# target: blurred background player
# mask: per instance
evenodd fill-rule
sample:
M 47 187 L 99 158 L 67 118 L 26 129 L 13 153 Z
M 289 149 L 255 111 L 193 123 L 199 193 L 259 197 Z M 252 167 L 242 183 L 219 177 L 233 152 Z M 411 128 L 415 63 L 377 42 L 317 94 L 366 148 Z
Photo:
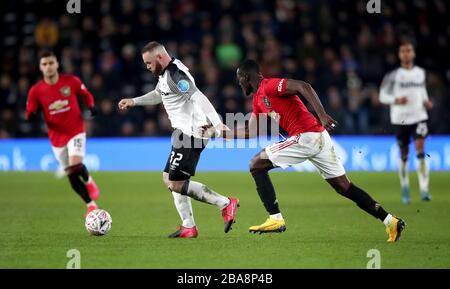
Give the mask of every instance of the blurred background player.
M 172 136 L 172 148 L 163 173 L 163 181 L 172 193 L 176 207 L 182 220 L 182 224 L 177 231 L 170 235 L 171 238 L 194 238 L 198 236 L 198 231 L 194 221 L 192 207 L 190 198 L 216 206 L 221 210 L 224 221 L 224 228 L 225 234 L 229 231 L 234 221 L 239 200 L 235 198 L 228 198 L 217 193 L 201 183 L 190 180 L 195 174 L 196 167 L 201 153 L 205 147 L 208 139 L 203 137 L 201 128 L 210 121 L 215 129 L 220 132 L 225 127 L 216 111 L 207 98 L 196 86 L 194 80 L 187 67 L 180 60 L 170 57 L 164 46 L 157 42 L 149 42 L 141 51 L 143 60 L 147 68 L 153 75 L 158 76 L 158 83 L 155 89 L 142 96 L 131 99 L 122 99 L 119 103 L 119 108 L 123 110 L 138 105 L 155 105 L 162 102 L 166 110 L 172 126 L 175 130 Z
M 26 116 L 28 120 L 37 119 L 38 110 L 42 110 L 44 118 L 48 128 L 48 136 L 50 140 L 55 157 L 58 161 L 60 167 L 63 167 L 72 187 L 80 196 L 87 205 L 87 210 L 86 215 L 93 210 L 99 208 L 95 202 L 99 196 L 99 190 L 83 162 L 86 146 L 86 136 L 83 119 L 77 97 L 80 96 L 89 109 L 93 117 L 95 113 L 94 100 L 92 95 L 86 88 L 78 77 L 71 75 L 58 73 L 59 64 L 55 54 L 51 51 L 42 51 L 39 55 L 39 68 L 42 73 L 43 79 L 32 86 L 28 94 L 26 109 Z
M 414 65 L 415 56 L 415 49 L 412 41 L 404 40 L 399 46 L 398 54 L 400 61 L 400 67 L 388 73 L 384 78 L 381 85 L 380 94 L 380 102 L 390 105 L 390 117 L 391 123 L 394 127 L 396 136 L 400 151 L 399 173 L 402 196 L 402 200 L 406 205 L 411 202 L 407 160 L 408 161 L 409 147 L 411 136 L 414 140 L 416 154 L 418 162 L 417 171 L 421 197 L 422 201 L 431 201 L 431 196 L 429 193 L 429 169 L 425 157 L 425 153 L 424 144 L 429 132 L 427 125 L 428 116 L 427 111 L 433 107 L 433 103 L 428 97 L 426 86 L 426 76 L 423 68 Z
M 260 71 L 259 64 L 253 60 L 245 60 L 239 67 L 237 71 L 237 79 L 245 95 L 253 95 L 253 112 L 247 126 L 243 128 L 235 128 L 233 137 L 240 138 L 254 137 L 258 131 L 258 122 L 260 115 L 268 115 L 274 118 L 289 135 L 289 139 L 270 145 L 253 157 L 250 163 L 250 171 L 255 182 L 257 191 L 270 217 L 263 224 L 250 227 L 248 231 L 263 233 L 282 232 L 286 229 L 285 222 L 280 210 L 273 185 L 267 172 L 276 167 L 286 168 L 309 160 L 318 170 L 323 178 L 341 195 L 353 201 L 359 207 L 385 224 L 388 235 L 388 242 L 397 242 L 406 224 L 403 220 L 386 212 L 383 207 L 368 194 L 349 180 L 340 160 L 337 156 L 331 139 L 327 131 L 336 128 L 336 121 L 326 113 L 316 93 L 310 84 L 302 81 L 283 78 L 264 78 Z M 303 95 L 318 115 L 317 120 L 308 110 L 297 95 Z M 230 132 L 223 131 L 224 137 L 229 138 Z

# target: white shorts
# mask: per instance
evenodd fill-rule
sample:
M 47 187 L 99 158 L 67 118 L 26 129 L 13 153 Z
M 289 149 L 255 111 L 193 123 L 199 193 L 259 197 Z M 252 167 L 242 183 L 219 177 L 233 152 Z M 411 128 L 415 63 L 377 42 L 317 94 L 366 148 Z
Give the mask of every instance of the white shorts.
M 74 156 L 80 156 L 84 158 L 85 154 L 86 146 L 86 133 L 82 133 L 78 134 L 71 138 L 65 146 L 61 147 L 52 147 L 53 152 L 55 157 L 59 163 L 60 167 L 64 169 L 69 166 L 69 157 Z
M 345 170 L 341 162 L 337 156 L 331 139 L 327 131 L 325 130 L 322 132 L 308 132 L 295 136 L 289 138 L 284 141 L 273 144 L 265 148 L 265 150 L 271 162 L 276 166 L 284 168 L 301 163 L 308 160 L 317 168 L 324 179 L 328 179 L 338 177 L 345 174 Z

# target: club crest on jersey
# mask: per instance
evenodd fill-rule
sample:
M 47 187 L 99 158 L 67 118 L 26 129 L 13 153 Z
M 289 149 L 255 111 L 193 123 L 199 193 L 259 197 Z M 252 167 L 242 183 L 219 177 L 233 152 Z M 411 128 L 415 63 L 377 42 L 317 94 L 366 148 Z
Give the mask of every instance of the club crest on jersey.
M 186 80 L 183 79 L 181 80 L 177 83 L 177 86 L 180 92 L 185 93 L 189 90 L 190 86 L 189 82 Z
M 271 104 L 267 96 L 264 96 L 263 100 L 267 108 L 270 108 L 271 106 Z
M 70 88 L 69 86 L 65 86 L 61 88 L 60 91 L 62 95 L 66 97 L 70 96 Z

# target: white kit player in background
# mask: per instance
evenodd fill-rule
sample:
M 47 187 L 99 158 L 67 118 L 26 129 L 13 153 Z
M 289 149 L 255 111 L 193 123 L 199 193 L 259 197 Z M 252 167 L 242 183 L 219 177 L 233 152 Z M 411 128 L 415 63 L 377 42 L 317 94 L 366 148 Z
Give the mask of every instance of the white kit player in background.
M 149 70 L 159 78 L 156 88 L 152 91 L 140 97 L 123 99 L 119 103 L 119 109 L 125 109 L 139 105 L 155 105 L 162 102 L 167 113 L 172 126 L 175 130 L 172 136 L 172 148 L 163 175 L 163 180 L 173 195 L 175 204 L 183 223 L 179 230 L 168 237 L 181 238 L 197 237 L 198 233 L 193 217 L 192 207 L 190 198 L 217 206 L 221 210 L 224 221 L 224 230 L 227 234 L 234 221 L 238 199 L 225 197 L 215 192 L 203 184 L 190 180 L 191 176 L 195 176 L 195 170 L 201 154 L 209 137 L 213 134 L 219 137 L 222 130 L 229 130 L 222 122 L 216 111 L 206 96 L 196 87 L 195 82 L 187 67 L 180 60 L 170 57 L 163 45 L 156 42 L 150 42 L 142 50 L 143 60 Z M 201 128 L 207 126 L 211 127 L 205 134 Z
M 424 143 L 428 133 L 427 120 L 428 118 L 427 109 L 431 109 L 433 105 L 429 99 L 426 88 L 426 77 L 424 69 L 414 65 L 415 53 L 414 47 L 412 41 L 403 41 L 399 47 L 399 58 L 401 63 L 400 67 L 387 74 L 383 79 L 380 90 L 380 102 L 390 106 L 390 116 L 391 122 L 394 127 L 397 140 L 400 150 L 401 157 L 399 167 L 399 172 L 402 195 L 402 200 L 405 204 L 409 204 L 411 199 L 407 164 L 411 137 L 414 139 L 416 154 L 418 161 L 417 171 L 422 201 L 431 201 L 431 196 L 429 193 L 429 169 L 425 157 Z

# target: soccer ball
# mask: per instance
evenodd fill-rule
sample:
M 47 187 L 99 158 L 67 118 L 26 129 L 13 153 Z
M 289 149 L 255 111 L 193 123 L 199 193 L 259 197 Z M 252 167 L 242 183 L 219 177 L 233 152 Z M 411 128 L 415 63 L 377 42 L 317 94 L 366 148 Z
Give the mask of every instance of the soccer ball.
M 88 232 L 93 235 L 97 236 L 101 236 L 106 234 L 107 233 L 108 233 L 111 228 L 112 224 L 112 220 L 110 215 L 107 211 L 100 209 L 96 209 L 89 213 L 86 217 L 85 222 L 85 226 Z

